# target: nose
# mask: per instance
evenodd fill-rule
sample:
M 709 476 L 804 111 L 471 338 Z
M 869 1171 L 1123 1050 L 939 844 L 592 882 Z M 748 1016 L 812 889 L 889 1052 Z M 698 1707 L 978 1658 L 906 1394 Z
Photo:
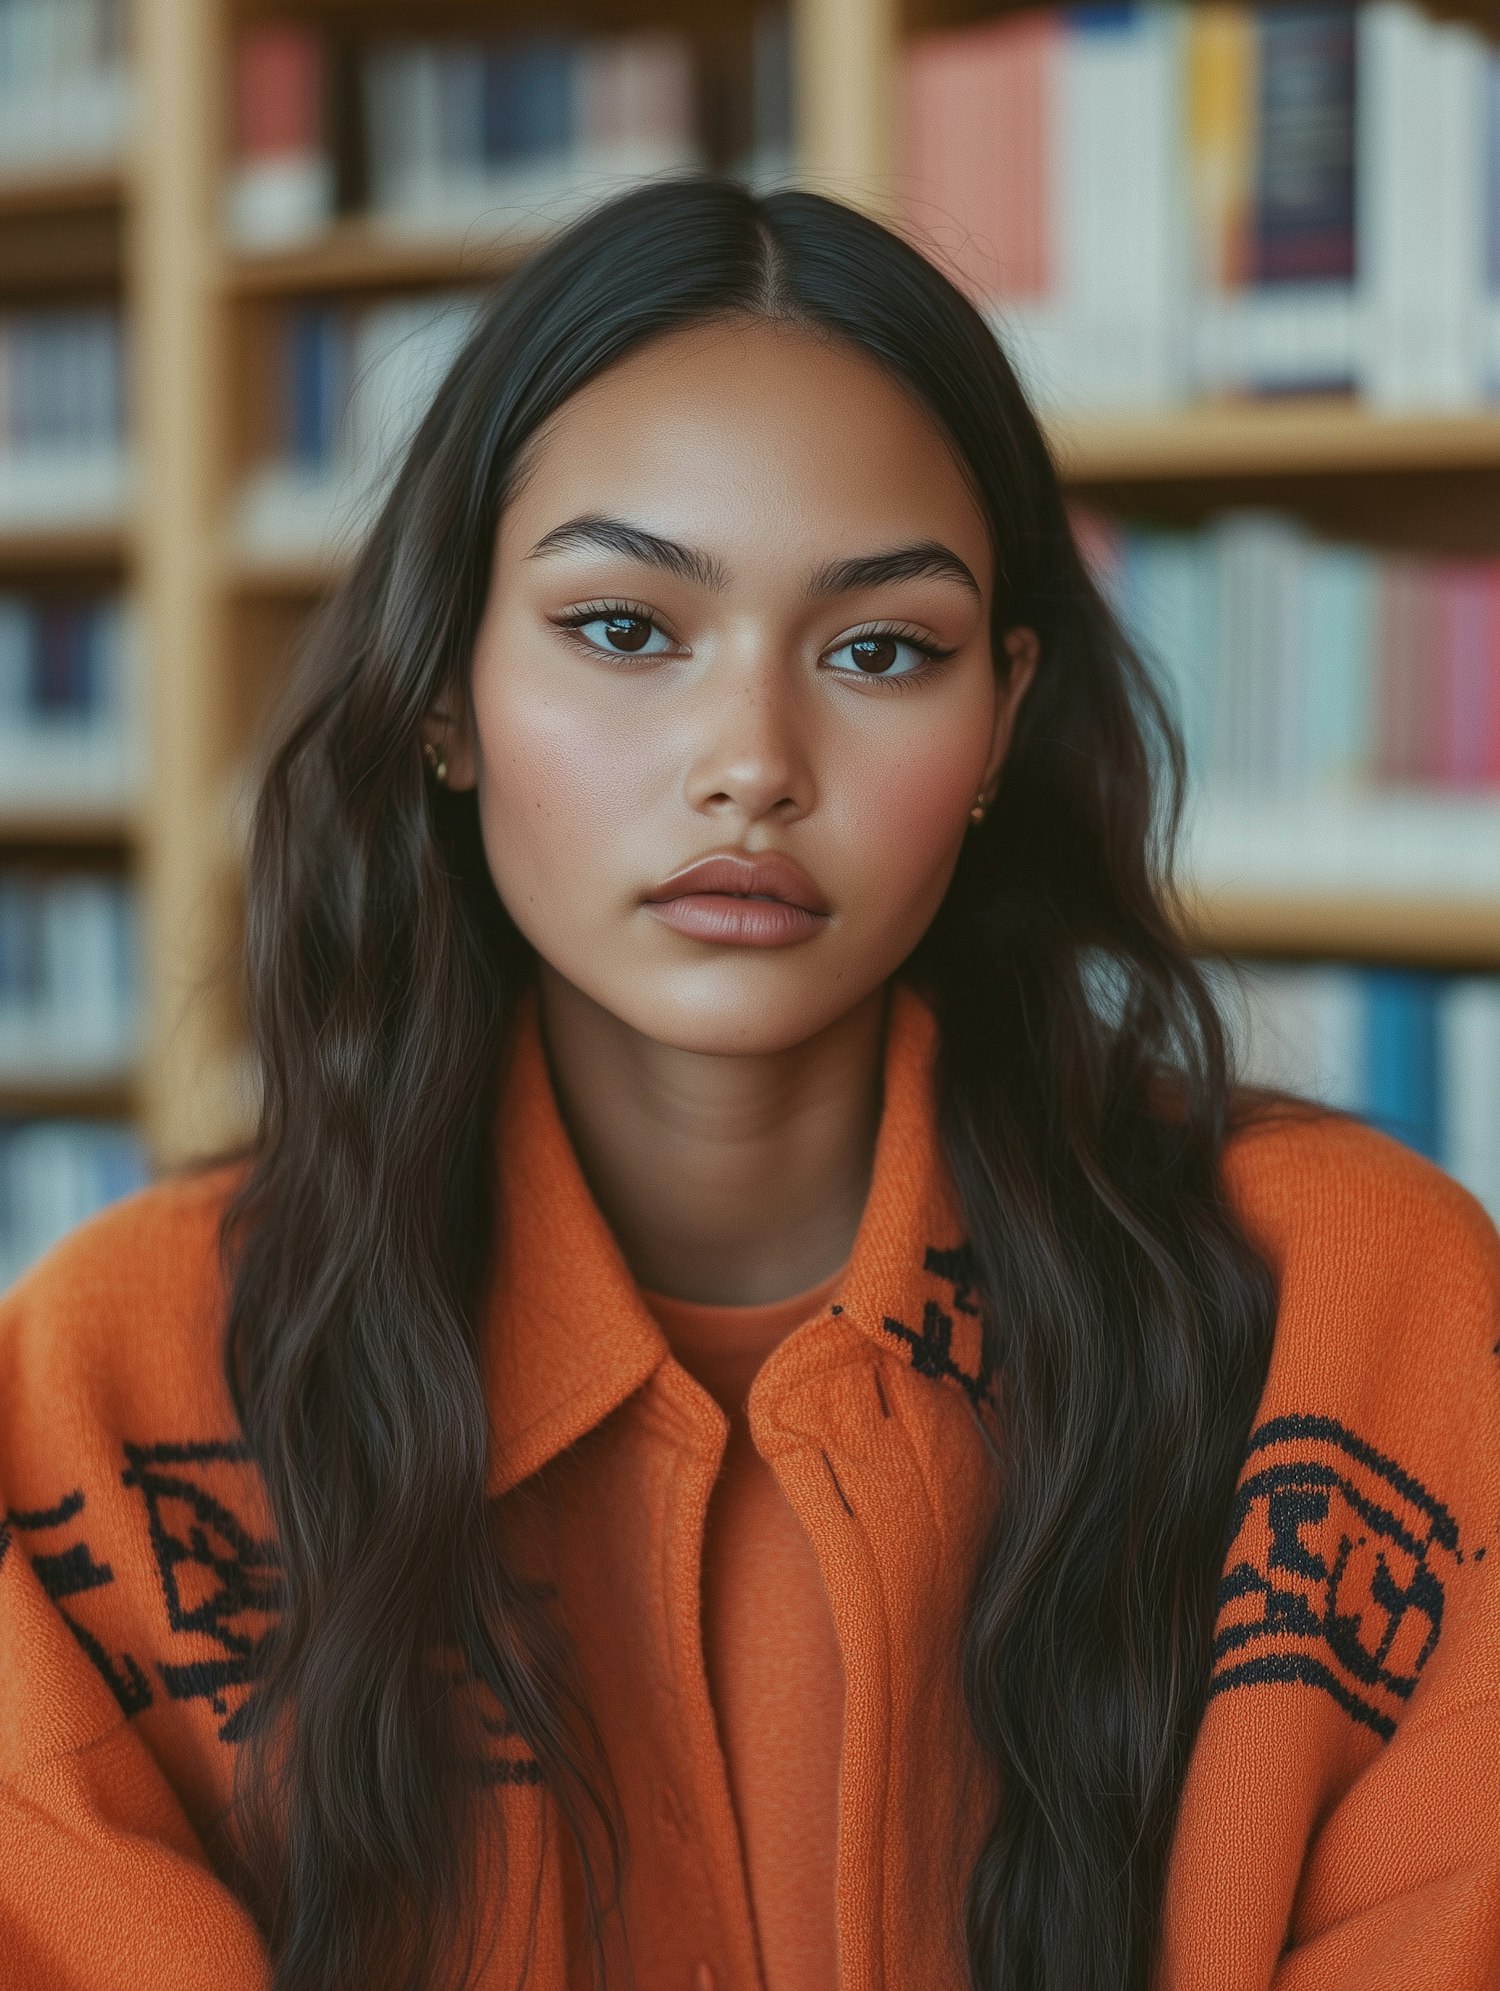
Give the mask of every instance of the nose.
M 693 748 L 686 783 L 686 798 L 693 808 L 715 814 L 733 810 L 749 822 L 773 813 L 790 818 L 806 813 L 814 801 L 816 728 L 793 665 L 766 641 L 750 639 L 738 646 L 733 654 L 716 657 L 698 685 L 692 727 Z

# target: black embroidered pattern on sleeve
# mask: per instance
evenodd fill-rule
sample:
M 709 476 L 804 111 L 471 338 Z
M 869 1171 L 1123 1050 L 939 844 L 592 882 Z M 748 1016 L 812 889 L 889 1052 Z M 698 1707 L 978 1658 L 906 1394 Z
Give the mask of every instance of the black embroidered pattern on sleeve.
M 108 1685 L 124 1715 L 131 1716 L 150 1706 L 153 1698 L 148 1680 L 138 1661 L 127 1651 L 116 1660 L 97 1636 L 67 1607 L 68 1601 L 114 1582 L 114 1572 L 109 1562 L 96 1560 L 78 1525 L 86 1503 L 82 1489 L 75 1489 L 50 1508 L 9 1510 L 0 1526 L 0 1564 L 4 1559 L 13 1535 L 26 1537 L 27 1560 L 46 1594 L 55 1605 L 75 1640 Z
M 243 1441 L 202 1441 L 147 1445 L 125 1444 L 124 1484 L 140 1491 L 145 1504 L 148 1530 L 171 1632 L 206 1640 L 214 1650 L 188 1660 L 157 1663 L 167 1695 L 175 1700 L 204 1699 L 220 1720 L 220 1739 L 236 1742 L 241 1737 L 262 1648 L 279 1600 L 280 1578 L 276 1545 L 249 1530 L 231 1503 L 237 1478 L 254 1469 Z
M 1457 1520 L 1410 1474 L 1331 1417 L 1287 1414 L 1254 1430 L 1230 1517 L 1229 1547 L 1219 1588 L 1210 1695 L 1263 1683 L 1299 1683 L 1326 1692 L 1354 1719 L 1388 1740 L 1441 1634 L 1446 1583 L 1462 1558 Z
M 900 1319 L 884 1316 L 884 1330 L 908 1344 L 912 1368 L 918 1373 L 936 1379 L 949 1378 L 959 1383 L 975 1407 L 991 1401 L 993 1365 L 981 1335 L 978 1339 L 979 1355 L 974 1371 L 966 1370 L 953 1357 L 954 1318 L 935 1298 L 924 1300 L 921 1330 L 917 1332 Z M 922 1268 L 953 1287 L 952 1311 L 979 1320 L 980 1312 L 975 1296 L 976 1280 L 972 1247 L 966 1242 L 950 1249 L 927 1246 Z

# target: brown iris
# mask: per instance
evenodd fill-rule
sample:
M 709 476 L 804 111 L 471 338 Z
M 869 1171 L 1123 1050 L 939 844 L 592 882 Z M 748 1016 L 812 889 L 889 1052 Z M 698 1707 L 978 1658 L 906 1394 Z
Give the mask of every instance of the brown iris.
M 871 635 L 855 640 L 848 646 L 860 669 L 871 674 L 879 674 L 890 668 L 895 659 L 899 645 L 897 639 L 889 635 Z
M 605 624 L 607 638 L 615 647 L 629 651 L 640 650 L 649 637 L 651 626 L 643 617 L 624 615 L 612 615 L 603 619 Z

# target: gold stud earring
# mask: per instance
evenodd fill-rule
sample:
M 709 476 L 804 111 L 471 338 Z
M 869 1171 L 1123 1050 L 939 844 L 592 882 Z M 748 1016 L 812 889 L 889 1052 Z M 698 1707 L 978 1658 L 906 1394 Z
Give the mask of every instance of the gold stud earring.
M 428 740 L 423 743 L 423 753 L 429 767 L 439 785 L 446 785 L 448 772 L 446 760 L 432 741 Z
M 969 812 L 971 821 L 976 825 L 983 821 L 987 806 L 982 790 L 976 798 L 976 803 Z

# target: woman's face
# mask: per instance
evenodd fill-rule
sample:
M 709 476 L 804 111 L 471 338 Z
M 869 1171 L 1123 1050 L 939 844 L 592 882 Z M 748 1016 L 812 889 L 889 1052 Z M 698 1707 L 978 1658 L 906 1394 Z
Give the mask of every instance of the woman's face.
M 1009 683 L 995 673 L 989 631 L 993 568 L 984 518 L 941 434 L 915 400 L 859 351 L 802 330 L 737 320 L 663 336 L 574 395 L 538 435 L 503 519 L 472 670 L 472 716 L 442 730 L 451 786 L 476 786 L 487 859 L 506 909 L 549 968 L 630 1027 L 677 1048 L 740 1053 L 788 1048 L 832 1023 L 893 974 L 931 923 L 959 856 L 977 792 L 991 790 L 1035 659 L 1030 631 L 1012 635 Z M 757 898 L 647 898 L 695 859 L 776 854 L 801 867 L 819 910 L 796 913 Z M 747 927 L 777 944 L 748 944 Z

